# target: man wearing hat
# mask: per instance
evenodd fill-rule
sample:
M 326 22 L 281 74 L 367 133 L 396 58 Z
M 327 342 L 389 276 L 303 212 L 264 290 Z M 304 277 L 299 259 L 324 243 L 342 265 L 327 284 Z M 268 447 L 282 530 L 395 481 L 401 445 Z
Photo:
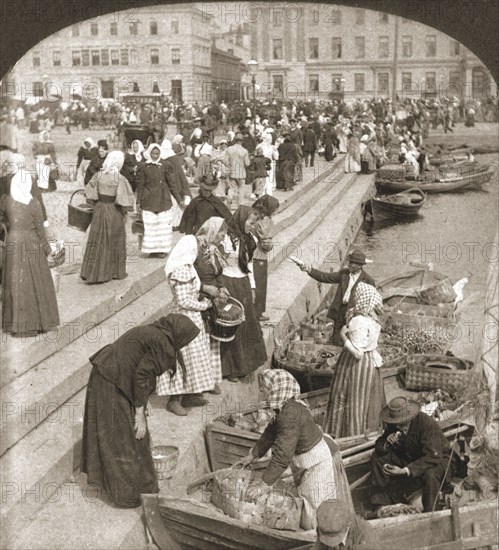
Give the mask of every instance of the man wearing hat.
M 212 193 L 218 188 L 218 180 L 210 174 L 202 177 L 199 182 L 200 190 L 199 195 L 193 199 L 184 210 L 179 226 L 179 231 L 187 235 L 191 234 L 195 235 L 205 221 L 212 217 L 222 217 L 228 222 L 232 216 L 230 211 L 222 200 Z
M 375 451 L 371 457 L 372 503 L 376 505 L 386 505 L 399 502 L 417 487 L 422 487 L 423 493 L 422 499 L 424 512 L 430 512 L 434 510 L 440 487 L 447 473 L 446 481 L 450 480 L 451 469 L 448 465 L 451 455 L 451 450 L 448 442 L 438 423 L 431 417 L 421 411 L 419 403 L 401 396 L 393 399 L 381 410 L 380 419 L 387 427 L 375 444 Z
M 227 173 L 229 188 L 229 199 L 231 206 L 237 209 L 239 206 L 244 204 L 244 188 L 246 177 L 246 170 L 250 163 L 250 158 L 248 150 L 242 146 L 244 137 L 241 133 L 237 133 L 234 138 L 234 144 L 228 147 L 225 152 L 225 163 L 227 167 Z
M 322 272 L 305 263 L 299 265 L 302 270 L 307 272 L 310 276 L 319 282 L 338 285 L 335 295 L 327 313 L 327 317 L 331 318 L 334 322 L 334 328 L 332 340 L 333 345 L 339 346 L 343 347 L 343 341 L 340 335 L 341 330 L 346 323 L 346 313 L 349 308 L 353 307 L 353 299 L 356 287 L 359 282 L 363 282 L 375 287 L 374 279 L 363 270 L 363 266 L 367 263 L 373 263 L 367 259 L 364 253 L 358 250 L 354 250 L 349 254 L 347 267 L 337 272 Z

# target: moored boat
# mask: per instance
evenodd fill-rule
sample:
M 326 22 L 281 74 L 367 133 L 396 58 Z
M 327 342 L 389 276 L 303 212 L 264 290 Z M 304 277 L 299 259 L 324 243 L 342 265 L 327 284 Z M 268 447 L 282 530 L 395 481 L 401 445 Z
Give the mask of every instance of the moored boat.
M 371 209 L 373 218 L 375 221 L 393 218 L 398 219 L 404 219 L 411 218 L 417 215 L 422 207 L 426 200 L 426 195 L 418 188 L 412 188 L 406 191 L 392 195 L 387 195 L 377 196 L 371 199 Z

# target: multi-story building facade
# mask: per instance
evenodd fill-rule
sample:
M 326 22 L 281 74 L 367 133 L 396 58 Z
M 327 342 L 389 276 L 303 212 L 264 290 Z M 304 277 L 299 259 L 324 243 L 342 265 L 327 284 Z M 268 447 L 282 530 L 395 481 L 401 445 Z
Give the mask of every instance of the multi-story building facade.
M 433 95 L 459 96 L 467 98 L 490 94 L 491 78 L 484 66 L 472 53 L 450 37 L 423 24 L 375 11 L 323 4 L 281 4 L 276 2 L 271 4 L 258 3 L 247 16 L 257 23 L 251 24 L 251 56 L 259 62 L 257 78 L 262 98 L 281 96 L 292 98 L 326 98 L 332 92 L 347 99 L 354 98 Z
M 217 30 L 212 17 L 202 11 L 202 7 L 196 4 L 158 6 L 136 10 L 129 14 L 122 12 L 106 15 L 63 29 L 38 44 L 17 63 L 9 78 L 14 81 L 18 96 L 53 94 L 67 98 L 71 91 L 89 98 L 97 97 L 119 99 L 120 94 L 134 91 L 162 93 L 177 100 L 202 100 L 203 91 L 212 80 L 212 34 Z

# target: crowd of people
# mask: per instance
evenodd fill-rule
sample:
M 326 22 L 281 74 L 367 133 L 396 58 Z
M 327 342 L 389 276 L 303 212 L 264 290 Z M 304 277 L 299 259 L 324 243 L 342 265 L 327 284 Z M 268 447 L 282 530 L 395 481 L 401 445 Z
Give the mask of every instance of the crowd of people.
M 342 102 L 262 103 L 254 114 L 249 105 L 237 104 L 232 111 L 225 105 L 173 107 L 169 116 L 183 120 L 175 137 L 147 144 L 133 139 L 126 151 L 111 150 L 108 141 L 85 138 L 76 155 L 76 180 L 82 185 L 93 214 L 80 275 L 88 285 L 126 278 L 126 215 L 134 213 L 133 231 L 139 235 L 142 256 L 166 259 L 164 271 L 173 297 L 171 313 L 150 325 L 136 327 L 90 358 L 93 368 L 88 385 L 84 420 L 82 469 L 89 481 L 103 487 L 113 502 L 121 506 L 139 506 L 141 493 L 159 491 L 149 445 L 146 406 L 151 392 L 167 397 L 165 408 L 174 415 L 187 416 L 190 407 L 207 403 L 204 394 L 220 394 L 222 380 L 236 383 L 261 368 L 268 360 L 261 324 L 267 321 L 268 254 L 272 250 L 275 230 L 272 218 L 280 206 L 274 191 L 290 191 L 303 180 L 303 167 L 313 167 L 319 154 L 327 163 L 343 153 L 345 173 L 370 173 L 394 156 L 418 177 L 429 159 L 423 143 L 432 119 L 430 103 L 422 100 L 406 102 L 404 118 L 398 118 L 389 101 L 371 100 L 348 106 Z M 260 481 L 250 485 L 247 496 L 251 501 L 268 491 L 288 466 L 292 466 L 303 501 L 302 528 L 316 528 L 322 504 L 333 496 L 353 515 L 353 507 L 335 438 L 367 433 L 385 423 L 388 427 L 376 445 L 372 461 L 373 501 L 380 503 L 397 501 L 393 486 L 403 477 L 422 482 L 424 511 L 434 510 L 439 485 L 447 474 L 448 444 L 437 424 L 420 413 L 417 404 L 386 400 L 379 368 L 383 362 L 377 350 L 383 302 L 374 281 L 364 269 L 369 260 L 356 249 L 348 255 L 347 268 L 327 274 L 299 261 L 299 267 L 318 282 L 339 285 L 327 315 L 334 323 L 333 344 L 342 347 L 329 392 L 326 416 L 322 429 L 315 424 L 306 403 L 301 402 L 299 385 L 288 372 L 278 369 L 263 371 L 260 382 L 276 415 L 243 463 L 248 464 L 272 448 L 272 458 Z M 5 254 L 2 273 L 2 329 L 15 335 L 32 336 L 59 326 L 57 299 L 47 259 L 53 252 L 46 233 L 47 219 L 42 193 L 56 190 L 57 153 L 46 125 L 33 146 L 35 170 L 30 172 L 13 142 L 2 151 L 0 217 L 7 224 L 6 249 L 23 247 L 32 254 Z M 210 337 L 216 324 L 217 304 L 227 304 L 230 296 L 242 306 L 241 321 L 231 341 L 221 341 Z M 155 105 L 139 111 L 121 111 L 121 123 L 144 122 L 147 110 L 153 121 Z M 253 205 L 245 204 L 245 187 L 251 184 Z M 184 233 L 172 248 L 172 230 Z M 475 113 L 468 109 L 465 124 L 473 125 Z M 445 128 L 452 130 L 452 120 L 444 115 Z M 198 186 L 198 196 L 193 197 L 192 186 Z

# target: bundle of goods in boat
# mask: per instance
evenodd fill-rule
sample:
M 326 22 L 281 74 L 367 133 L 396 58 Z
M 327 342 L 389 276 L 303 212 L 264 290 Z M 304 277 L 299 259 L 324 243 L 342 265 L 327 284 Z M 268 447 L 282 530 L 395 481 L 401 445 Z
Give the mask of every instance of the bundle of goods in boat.
M 286 363 L 299 368 L 316 368 L 325 363 L 326 359 L 321 355 L 322 349 L 313 342 L 303 341 L 292 341 L 289 345 L 286 355 Z
M 327 344 L 331 339 L 334 329 L 334 322 L 330 320 L 317 317 L 308 322 L 304 322 L 300 323 L 301 336 L 303 340 L 311 339 L 318 344 Z
M 245 496 L 248 485 L 253 480 L 261 479 L 261 473 L 248 470 L 235 470 L 231 468 L 219 471 L 213 481 L 212 503 L 230 517 L 244 522 L 280 530 L 299 530 L 303 501 L 298 495 L 297 489 L 293 483 L 279 480 L 272 486 L 272 490 L 258 498 L 256 503 L 246 501 Z
M 453 303 L 456 298 L 456 293 L 450 280 L 451 279 L 446 278 L 430 285 L 418 291 L 418 296 L 420 299 L 421 303 L 429 305 L 435 305 Z
M 404 349 L 400 347 L 395 346 L 388 344 L 378 344 L 377 350 L 382 357 L 384 366 L 390 366 L 399 360 L 404 356 Z
M 389 505 L 383 506 L 377 510 L 377 515 L 379 519 L 384 518 L 395 517 L 403 515 L 412 515 L 421 513 L 413 506 L 407 504 L 399 503 L 400 504 Z
M 266 427 L 271 420 L 274 414 L 270 409 L 261 409 L 248 413 L 244 413 L 230 414 L 217 419 L 219 421 L 227 425 L 238 429 L 255 433 L 263 433 Z
M 406 353 L 414 353 L 418 354 L 431 353 L 444 353 L 449 343 L 447 339 L 441 331 L 433 330 L 433 328 L 429 330 L 419 327 L 415 330 L 415 327 L 409 325 L 406 330 L 403 326 L 390 323 L 385 326 L 383 335 L 390 339 L 388 342 L 393 342 L 402 341 L 405 349 Z

